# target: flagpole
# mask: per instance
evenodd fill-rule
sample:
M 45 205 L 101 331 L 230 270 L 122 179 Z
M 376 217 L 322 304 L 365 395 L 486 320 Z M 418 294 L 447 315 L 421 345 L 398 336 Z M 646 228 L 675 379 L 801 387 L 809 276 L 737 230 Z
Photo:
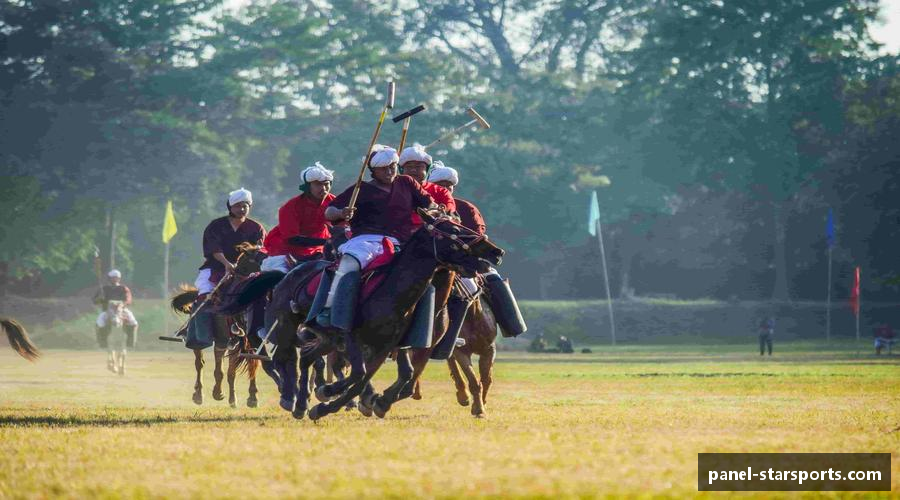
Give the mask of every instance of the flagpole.
M 828 261 L 827 284 L 827 296 L 826 319 L 826 341 L 830 343 L 831 323 L 831 293 L 832 285 L 831 287 L 832 277 L 832 246 L 829 244 L 828 251 Z
M 607 298 L 608 310 L 610 319 L 611 333 L 611 343 L 614 347 L 616 344 L 616 333 L 614 316 L 608 276 L 607 265 L 600 221 L 599 218 L 596 222 L 596 228 L 601 254 L 602 265 L 604 277 L 605 289 Z
M 165 242 L 164 265 L 164 275 L 162 299 L 164 304 L 169 292 L 169 266 L 170 242 Z M 169 335 L 169 331 L 168 322 L 169 318 L 165 307 L 162 307 L 163 315 L 163 324 L 164 326 L 163 335 Z

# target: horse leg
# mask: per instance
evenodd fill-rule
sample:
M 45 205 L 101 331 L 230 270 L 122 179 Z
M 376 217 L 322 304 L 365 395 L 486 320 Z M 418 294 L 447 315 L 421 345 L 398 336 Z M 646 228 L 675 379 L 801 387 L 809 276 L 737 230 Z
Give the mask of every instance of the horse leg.
M 295 419 L 300 419 L 304 418 L 307 412 L 311 395 L 310 388 L 310 367 L 314 365 L 316 360 L 321 360 L 321 355 L 315 351 L 319 349 L 315 349 L 311 352 L 301 354 L 300 359 L 299 380 L 297 387 L 296 401 L 292 413 Z
M 201 349 L 194 349 L 195 359 L 196 379 L 194 387 L 194 391 L 192 399 L 195 404 L 200 405 L 203 403 L 202 387 L 202 370 L 204 366 L 204 361 L 202 351 Z
M 249 382 L 247 406 L 251 408 L 255 408 L 258 406 L 256 378 L 260 364 L 260 360 L 250 359 L 248 362 L 248 372 Z
M 411 380 L 402 390 L 398 399 L 404 399 L 411 397 L 418 400 L 421 399 L 421 393 L 417 390 L 420 378 L 430 358 L 433 348 L 426 348 L 422 349 L 412 349 L 412 363 L 413 371 Z
M 454 355 L 468 381 L 469 390 L 472 396 L 473 403 L 471 413 L 474 417 L 483 417 L 484 411 L 481 396 L 481 385 L 472 367 L 471 355 L 455 351 Z
M 235 381 L 238 364 L 238 358 L 239 348 L 237 348 L 228 352 L 228 361 L 227 380 L 229 391 L 229 404 L 231 408 L 236 408 Z
M 124 347 L 117 352 L 118 356 L 117 369 L 119 376 L 124 376 L 125 374 L 126 349 Z
M 459 365 L 456 360 L 454 355 L 447 359 L 448 367 L 456 388 L 456 396 L 458 403 L 462 406 L 468 406 L 470 403 L 468 396 L 466 384 L 460 371 Z
M 328 366 L 326 361 L 326 357 L 320 356 L 316 356 L 312 363 L 313 368 L 314 372 L 314 386 L 317 387 L 327 385 L 326 374 L 328 370 Z
M 492 384 L 492 374 L 496 353 L 495 345 L 491 343 L 484 352 L 480 353 L 479 364 L 480 379 L 482 387 L 482 403 L 485 407 L 487 403 L 487 396 L 489 389 Z
M 309 413 L 310 419 L 316 420 L 341 409 L 346 403 L 362 393 L 368 386 L 371 379 L 386 359 L 387 353 L 377 356 L 368 362 L 365 362 L 361 351 L 352 337 L 348 336 L 348 340 L 346 352 L 351 365 L 351 372 L 348 378 L 351 382 L 347 390 L 336 399 L 328 403 L 321 403 L 312 408 Z
M 222 369 L 223 360 L 226 350 L 223 348 L 214 347 L 214 360 L 215 358 L 214 376 L 215 382 L 213 390 L 213 396 L 214 400 L 219 401 L 223 400 L 225 396 L 222 390 L 222 385 L 224 377 L 224 373 Z
M 411 362 L 408 349 L 400 349 L 397 354 L 396 360 L 398 376 L 396 381 L 380 396 L 375 398 L 373 408 L 375 415 L 382 419 L 390 409 L 393 403 L 397 402 L 400 398 L 402 390 L 409 385 L 414 375 L 414 368 Z

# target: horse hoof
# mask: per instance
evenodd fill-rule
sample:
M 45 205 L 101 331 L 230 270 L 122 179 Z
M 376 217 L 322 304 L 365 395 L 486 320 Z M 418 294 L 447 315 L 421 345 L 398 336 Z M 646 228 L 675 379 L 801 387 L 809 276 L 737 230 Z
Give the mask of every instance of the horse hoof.
M 322 403 L 327 403 L 332 399 L 327 396 L 325 392 L 327 385 L 323 385 L 315 388 L 315 395 L 317 399 Z
M 473 412 L 473 417 L 477 419 L 482 419 L 486 417 L 487 416 L 483 413 L 481 413 L 475 414 Z
M 346 403 L 344 407 L 346 411 L 351 411 L 356 408 L 357 408 L 358 404 L 355 400 L 351 400 Z
M 373 415 L 373 411 L 371 407 L 366 405 L 361 400 L 357 407 L 358 411 L 364 416 L 366 417 L 370 417 Z
M 470 402 L 467 397 L 463 397 L 457 396 L 457 400 L 460 405 L 466 407 L 464 406 L 469 406 Z
M 229 406 L 234 409 L 238 408 L 237 407 L 236 402 L 234 401 L 229 401 Z
M 474 406 L 473 407 L 471 411 L 472 416 L 476 418 L 484 418 L 485 414 L 483 408 L 478 408 Z
M 324 404 L 319 404 L 310 409 L 308 413 L 308 417 L 314 422 L 325 416 L 325 409 Z
M 411 396 L 412 399 L 416 400 L 420 400 L 422 399 L 422 395 L 419 393 L 413 393 Z
M 279 398 L 279 406 L 284 410 L 290 412 L 292 412 L 294 407 L 294 400 L 287 400 L 283 398 Z
M 221 401 L 225 399 L 225 397 L 224 393 L 220 390 L 215 390 L 214 388 L 212 396 L 216 401 Z
M 247 406 L 250 408 L 257 408 L 258 406 L 258 400 L 255 398 L 248 398 L 247 401 Z
M 203 399 L 202 392 L 198 391 L 196 391 L 193 395 L 192 399 L 194 403 L 198 405 L 202 405 L 203 401 Z
M 298 404 L 292 412 L 293 419 L 294 418 L 298 420 L 302 420 L 305 417 L 307 412 L 306 408 L 302 408 Z
M 390 407 L 384 408 L 378 398 L 373 405 L 373 411 L 376 416 L 381 419 L 384 419 L 387 412 L 389 411 Z

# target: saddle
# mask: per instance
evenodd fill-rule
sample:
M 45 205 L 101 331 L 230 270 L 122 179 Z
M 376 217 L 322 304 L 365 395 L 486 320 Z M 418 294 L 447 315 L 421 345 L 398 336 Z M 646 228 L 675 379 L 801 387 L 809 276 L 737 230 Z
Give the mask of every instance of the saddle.
M 393 260 L 397 253 L 394 244 L 387 238 L 382 239 L 383 252 L 371 262 L 361 271 L 359 303 L 363 302 L 375 292 L 386 276 L 385 269 Z M 320 271 L 306 284 L 304 292 L 308 298 L 315 297 L 318 288 L 325 272 L 334 272 L 337 268 L 338 263 L 334 262 L 329 265 Z M 295 301 L 297 296 L 295 293 Z

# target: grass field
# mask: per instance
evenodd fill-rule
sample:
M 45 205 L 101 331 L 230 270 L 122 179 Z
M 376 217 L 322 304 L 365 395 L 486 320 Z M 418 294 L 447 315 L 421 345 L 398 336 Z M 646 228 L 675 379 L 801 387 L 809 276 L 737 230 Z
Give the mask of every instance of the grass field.
M 191 403 L 193 362 L 189 352 L 134 353 L 124 379 L 106 372 L 102 352 L 50 351 L 36 364 L 29 364 L 6 349 L 0 352 L 0 497 L 310 497 L 395 497 L 667 495 L 696 495 L 697 452 L 893 452 L 892 479 L 895 493 L 900 485 L 900 357 L 857 356 L 851 345 L 822 351 L 803 344 L 777 345 L 775 358 L 760 360 L 751 346 L 597 349 L 593 354 L 555 355 L 500 354 L 486 419 L 477 420 L 456 403 L 445 365 L 434 363 L 426 373 L 422 401 L 401 401 L 385 420 L 367 419 L 355 412 L 333 415 L 317 423 L 295 420 L 277 408 L 272 382 L 262 380 L 260 409 L 232 408 L 211 399 L 211 369 L 207 364 L 205 403 L 201 408 Z M 380 389 L 394 373 L 393 364 L 375 379 Z M 238 401 L 246 399 L 246 380 L 240 379 Z

